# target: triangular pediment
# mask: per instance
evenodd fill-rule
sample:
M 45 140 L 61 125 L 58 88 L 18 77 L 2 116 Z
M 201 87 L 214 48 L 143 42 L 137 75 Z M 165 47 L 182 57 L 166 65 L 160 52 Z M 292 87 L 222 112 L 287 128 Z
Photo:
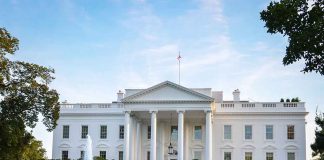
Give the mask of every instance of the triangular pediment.
M 211 102 L 215 100 L 213 98 L 195 91 L 177 84 L 173 83 L 169 81 L 166 81 L 151 87 L 143 90 L 137 93 L 124 98 L 122 101 L 125 103 L 138 102 L 145 102 L 164 101 L 198 101 Z

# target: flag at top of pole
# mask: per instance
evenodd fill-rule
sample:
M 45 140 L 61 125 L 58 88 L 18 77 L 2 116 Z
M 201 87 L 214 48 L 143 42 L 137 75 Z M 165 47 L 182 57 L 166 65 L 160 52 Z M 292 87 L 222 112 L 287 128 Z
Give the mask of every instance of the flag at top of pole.
M 179 54 L 177 58 L 179 66 L 179 82 L 178 82 L 180 86 L 180 61 L 182 57 L 181 58 L 180 52 L 179 50 Z

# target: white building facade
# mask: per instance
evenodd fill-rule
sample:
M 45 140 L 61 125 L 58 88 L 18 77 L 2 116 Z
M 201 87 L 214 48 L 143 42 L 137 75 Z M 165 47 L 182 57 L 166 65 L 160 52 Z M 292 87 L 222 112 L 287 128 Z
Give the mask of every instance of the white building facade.
M 239 89 L 233 92 L 233 101 L 224 101 L 222 91 L 213 91 L 209 88 L 188 88 L 166 81 L 146 89 L 126 89 L 125 95 L 119 91 L 117 101 L 109 104 L 62 104 L 57 128 L 54 129 L 52 159 L 78 159 L 84 157 L 88 134 L 92 139 L 92 151 L 94 156 L 99 156 L 109 160 L 306 160 L 306 154 L 305 117 L 307 113 L 303 102 L 255 102 L 241 101 Z

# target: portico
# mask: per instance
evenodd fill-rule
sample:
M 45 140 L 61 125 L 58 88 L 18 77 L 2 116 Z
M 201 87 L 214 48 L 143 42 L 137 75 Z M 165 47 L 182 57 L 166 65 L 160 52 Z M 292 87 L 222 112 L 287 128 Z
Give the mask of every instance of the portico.
M 149 155 L 150 160 L 181 160 L 194 159 L 194 156 L 199 156 L 204 157 L 203 159 L 208 160 L 212 160 L 212 118 L 214 99 L 209 96 L 195 90 L 186 88 L 171 82 L 167 81 L 147 89 L 138 91 L 126 91 L 127 95 L 122 100 L 125 110 L 125 132 L 124 155 L 124 160 L 147 160 Z M 168 146 L 171 142 L 175 150 L 174 154 L 168 154 Z M 177 134 L 176 138 L 172 139 L 173 133 L 172 129 L 177 128 Z M 202 135 L 200 139 L 195 139 L 194 135 L 197 134 L 199 138 L 199 133 Z

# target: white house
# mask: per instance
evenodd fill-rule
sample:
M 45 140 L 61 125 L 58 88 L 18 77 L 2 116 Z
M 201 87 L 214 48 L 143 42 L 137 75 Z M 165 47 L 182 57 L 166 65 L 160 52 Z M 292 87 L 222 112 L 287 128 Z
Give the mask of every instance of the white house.
M 267 102 L 252 102 L 240 100 L 240 93 L 238 89 L 233 92 L 233 100 L 229 101 L 223 100 L 223 93 L 219 91 L 213 91 L 209 88 L 188 88 L 171 82 L 166 81 L 146 89 L 126 89 L 125 94 L 120 91 L 116 102 L 104 104 L 69 104 L 65 103 L 61 105 L 60 117 L 58 121 L 58 125 L 53 134 L 53 159 L 78 159 L 84 156 L 86 144 L 86 135 L 90 135 L 93 141 L 92 150 L 94 156 L 100 156 L 110 160 L 239 160 L 306 160 L 305 127 L 305 118 L 307 114 L 304 102 L 293 103 Z

